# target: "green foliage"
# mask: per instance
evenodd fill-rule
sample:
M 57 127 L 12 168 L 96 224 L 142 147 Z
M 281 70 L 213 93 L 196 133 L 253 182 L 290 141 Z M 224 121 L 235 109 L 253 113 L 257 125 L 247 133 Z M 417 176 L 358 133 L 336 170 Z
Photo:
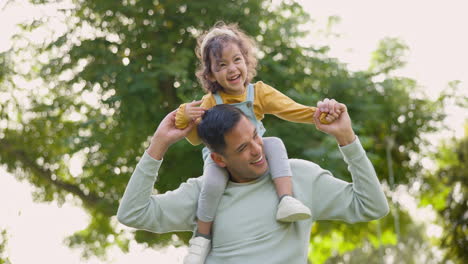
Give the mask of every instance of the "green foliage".
M 83 256 L 104 256 L 107 248 L 115 244 L 128 251 L 128 236 L 116 227 L 115 213 L 129 178 L 157 125 L 164 116 L 183 102 L 201 98 L 203 92 L 194 75 L 197 62 L 194 52 L 196 36 L 219 20 L 236 23 L 258 41 L 260 59 L 257 80 L 263 80 L 302 104 L 313 105 L 322 98 L 334 98 L 347 105 L 356 131 L 364 145 L 382 182 L 388 182 L 386 143 L 390 137 L 395 144 L 391 149 L 396 184 L 407 184 L 420 174 L 421 167 L 418 162 L 411 162 L 410 155 L 421 151 L 420 146 L 425 143 L 421 134 L 434 131 L 442 117 L 443 97 L 435 101 L 412 96 L 419 89 L 415 80 L 401 77 L 392 77 L 388 74 L 404 64 L 402 54 L 406 53 L 406 46 L 395 39 L 386 40 L 377 48 L 370 71 L 350 72 L 345 65 L 327 55 L 328 47 L 300 46 L 298 41 L 308 33 L 298 28 L 310 18 L 297 3 L 286 1 L 273 8 L 270 1 L 159 1 L 125 1 L 83 0 L 74 2 L 75 8 L 61 10 L 65 16 L 67 29 L 62 35 L 52 34 L 43 43 L 14 46 L 15 65 L 6 64 L 6 56 L 0 56 L 0 62 L 8 67 L 0 68 L 0 92 L 7 92 L 7 100 L 0 105 L 0 160 L 18 179 L 27 181 L 35 186 L 34 196 L 37 201 L 72 201 L 82 206 L 90 215 L 90 222 L 87 228 L 72 235 L 65 241 L 69 246 L 83 248 Z M 266 134 L 282 137 L 291 157 L 313 160 L 342 179 L 351 180 L 333 139 L 316 131 L 312 125 L 286 123 L 274 117 L 265 117 Z M 377 245 L 376 222 L 352 225 L 336 222 L 319 222 L 311 233 L 312 257 L 315 263 L 322 263 L 337 250 L 341 254 L 365 244 Z M 160 193 L 177 188 L 183 181 L 202 174 L 201 146 L 195 147 L 184 141 L 173 146 L 166 155 L 155 190 Z M 190 233 L 158 234 L 139 231 L 134 233 L 136 241 L 150 246 L 179 245 L 190 237 Z M 386 216 L 382 222 L 382 243 L 396 244 L 392 219 Z M 27 40 L 27 33 L 48 25 L 46 19 L 23 26 L 24 33 L 16 37 L 18 43 Z M 27 88 L 11 80 L 12 76 L 27 81 L 42 80 L 37 87 Z M 71 161 L 76 159 L 83 161 L 82 171 L 73 172 L 70 167 Z M 401 225 L 404 232 L 412 220 L 405 218 Z M 18 65 L 32 65 L 23 71 Z M 330 18 L 331 25 L 340 19 Z M 31 1 L 38 4 L 49 1 Z
M 377 72 L 386 74 L 393 70 L 401 68 L 407 63 L 403 60 L 406 56 L 406 51 L 408 50 L 408 46 L 400 41 L 398 38 L 385 38 L 379 42 L 377 50 L 373 53 L 369 70 L 373 72 Z
M 374 241 L 364 241 L 358 246 L 349 251 L 345 252 L 338 251 L 332 252 L 332 256 L 327 259 L 323 262 L 328 264 L 337 263 L 349 264 L 372 263 L 400 263 L 417 264 L 421 263 L 434 264 L 438 263 L 437 259 L 433 251 L 433 247 L 424 233 L 425 226 L 412 222 L 406 212 L 401 212 L 403 218 L 407 223 L 407 229 L 397 243 L 395 235 L 387 231 L 382 234 L 382 240 L 377 243 Z M 385 241 L 387 239 L 393 241 Z
M 445 249 L 445 260 L 449 259 L 457 263 L 465 263 L 468 258 L 468 185 L 467 181 L 468 175 L 468 123 L 465 127 L 466 134 L 464 138 L 447 140 L 441 145 L 436 155 L 436 159 L 438 167 L 437 171 L 425 174 L 424 179 L 425 184 L 421 196 L 421 201 L 423 205 L 432 204 L 437 212 L 440 220 L 436 222 L 443 227 L 443 233 L 440 243 L 441 247 Z
M 8 233 L 6 229 L 1 229 L 0 232 L 0 264 L 11 264 L 11 262 L 9 259 L 8 254 L 6 251 L 8 247 Z

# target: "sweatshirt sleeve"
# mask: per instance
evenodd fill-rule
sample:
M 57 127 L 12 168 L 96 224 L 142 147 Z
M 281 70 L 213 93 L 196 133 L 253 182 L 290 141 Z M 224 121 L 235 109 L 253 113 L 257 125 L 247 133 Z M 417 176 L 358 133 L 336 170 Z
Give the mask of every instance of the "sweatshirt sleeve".
M 184 104 L 180 105 L 176 112 L 175 123 L 176 128 L 181 129 L 183 129 L 187 127 L 190 121 L 189 117 L 185 114 L 185 110 L 186 104 L 185 102 Z
M 117 218 L 119 222 L 127 226 L 157 233 L 162 233 L 174 231 L 192 231 L 195 226 L 195 219 L 196 209 L 200 187 L 198 179 L 190 179 L 185 183 L 181 184 L 178 189 L 161 194 L 153 195 L 152 193 L 154 184 L 157 179 L 159 169 L 161 165 L 162 161 L 155 160 L 145 152 L 135 169 L 131 177 L 119 206 L 117 214 Z
M 280 118 L 291 122 L 300 123 L 305 123 L 314 124 L 314 119 L 313 117 L 316 111 L 316 107 L 306 106 L 298 103 L 274 88 L 262 82 L 258 82 L 256 88 L 256 92 L 260 101 L 260 106 L 263 110 L 263 114 L 272 114 Z M 319 119 L 324 124 L 328 123 L 325 118 L 327 115 L 326 113 L 322 113 Z
M 315 168 L 308 168 L 318 173 L 313 179 L 311 196 L 312 195 L 311 205 L 313 217 L 317 220 L 340 220 L 351 223 L 369 221 L 381 218 L 389 213 L 389 207 L 373 166 L 367 156 L 358 138 L 354 142 L 346 146 L 339 148 L 342 154 L 352 176 L 352 184 L 334 177 L 329 171 L 321 169 L 318 165 L 314 164 Z
M 186 137 L 187 141 L 193 145 L 195 146 L 201 144 L 202 142 L 198 135 L 197 129 L 198 125 L 195 125 Z M 216 105 L 215 99 L 213 97 L 211 93 L 204 96 L 203 96 L 202 100 L 203 100 L 200 106 L 206 109 L 209 109 Z M 197 124 L 198 124 L 199 120 L 196 120 Z

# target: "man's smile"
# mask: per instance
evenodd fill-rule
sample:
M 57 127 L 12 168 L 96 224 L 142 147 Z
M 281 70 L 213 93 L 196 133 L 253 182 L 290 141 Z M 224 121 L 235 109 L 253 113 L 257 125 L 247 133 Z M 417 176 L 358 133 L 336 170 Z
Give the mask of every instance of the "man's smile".
M 264 157 L 262 154 L 258 159 L 250 163 L 250 164 L 257 165 L 263 165 L 264 161 Z

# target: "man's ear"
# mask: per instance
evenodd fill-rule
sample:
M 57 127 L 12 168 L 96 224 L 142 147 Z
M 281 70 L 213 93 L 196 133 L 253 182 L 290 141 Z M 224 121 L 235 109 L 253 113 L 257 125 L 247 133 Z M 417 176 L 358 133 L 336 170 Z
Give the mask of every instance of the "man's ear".
M 211 152 L 211 154 L 210 154 L 213 161 L 219 166 L 224 168 L 225 166 L 226 168 L 226 163 L 224 157 L 220 154 L 215 152 Z

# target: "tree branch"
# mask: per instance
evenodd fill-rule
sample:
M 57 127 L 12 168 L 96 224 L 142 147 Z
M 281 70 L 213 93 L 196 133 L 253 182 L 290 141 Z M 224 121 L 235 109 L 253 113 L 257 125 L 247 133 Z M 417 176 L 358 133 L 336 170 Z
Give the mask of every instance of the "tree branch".
M 89 208 L 95 208 L 99 202 L 104 200 L 98 196 L 94 193 L 90 193 L 86 194 L 76 185 L 62 181 L 58 179 L 53 179 L 51 171 L 43 168 L 37 164 L 29 157 L 25 151 L 18 149 L 4 138 L 0 142 L 0 149 L 6 152 L 7 155 L 14 156 L 19 161 L 23 164 L 23 168 L 29 171 L 36 176 L 44 180 L 48 183 L 56 187 L 61 190 L 64 190 L 80 198 L 85 206 Z M 109 208 L 111 210 L 102 210 L 100 211 L 107 215 L 112 215 L 115 213 Z

